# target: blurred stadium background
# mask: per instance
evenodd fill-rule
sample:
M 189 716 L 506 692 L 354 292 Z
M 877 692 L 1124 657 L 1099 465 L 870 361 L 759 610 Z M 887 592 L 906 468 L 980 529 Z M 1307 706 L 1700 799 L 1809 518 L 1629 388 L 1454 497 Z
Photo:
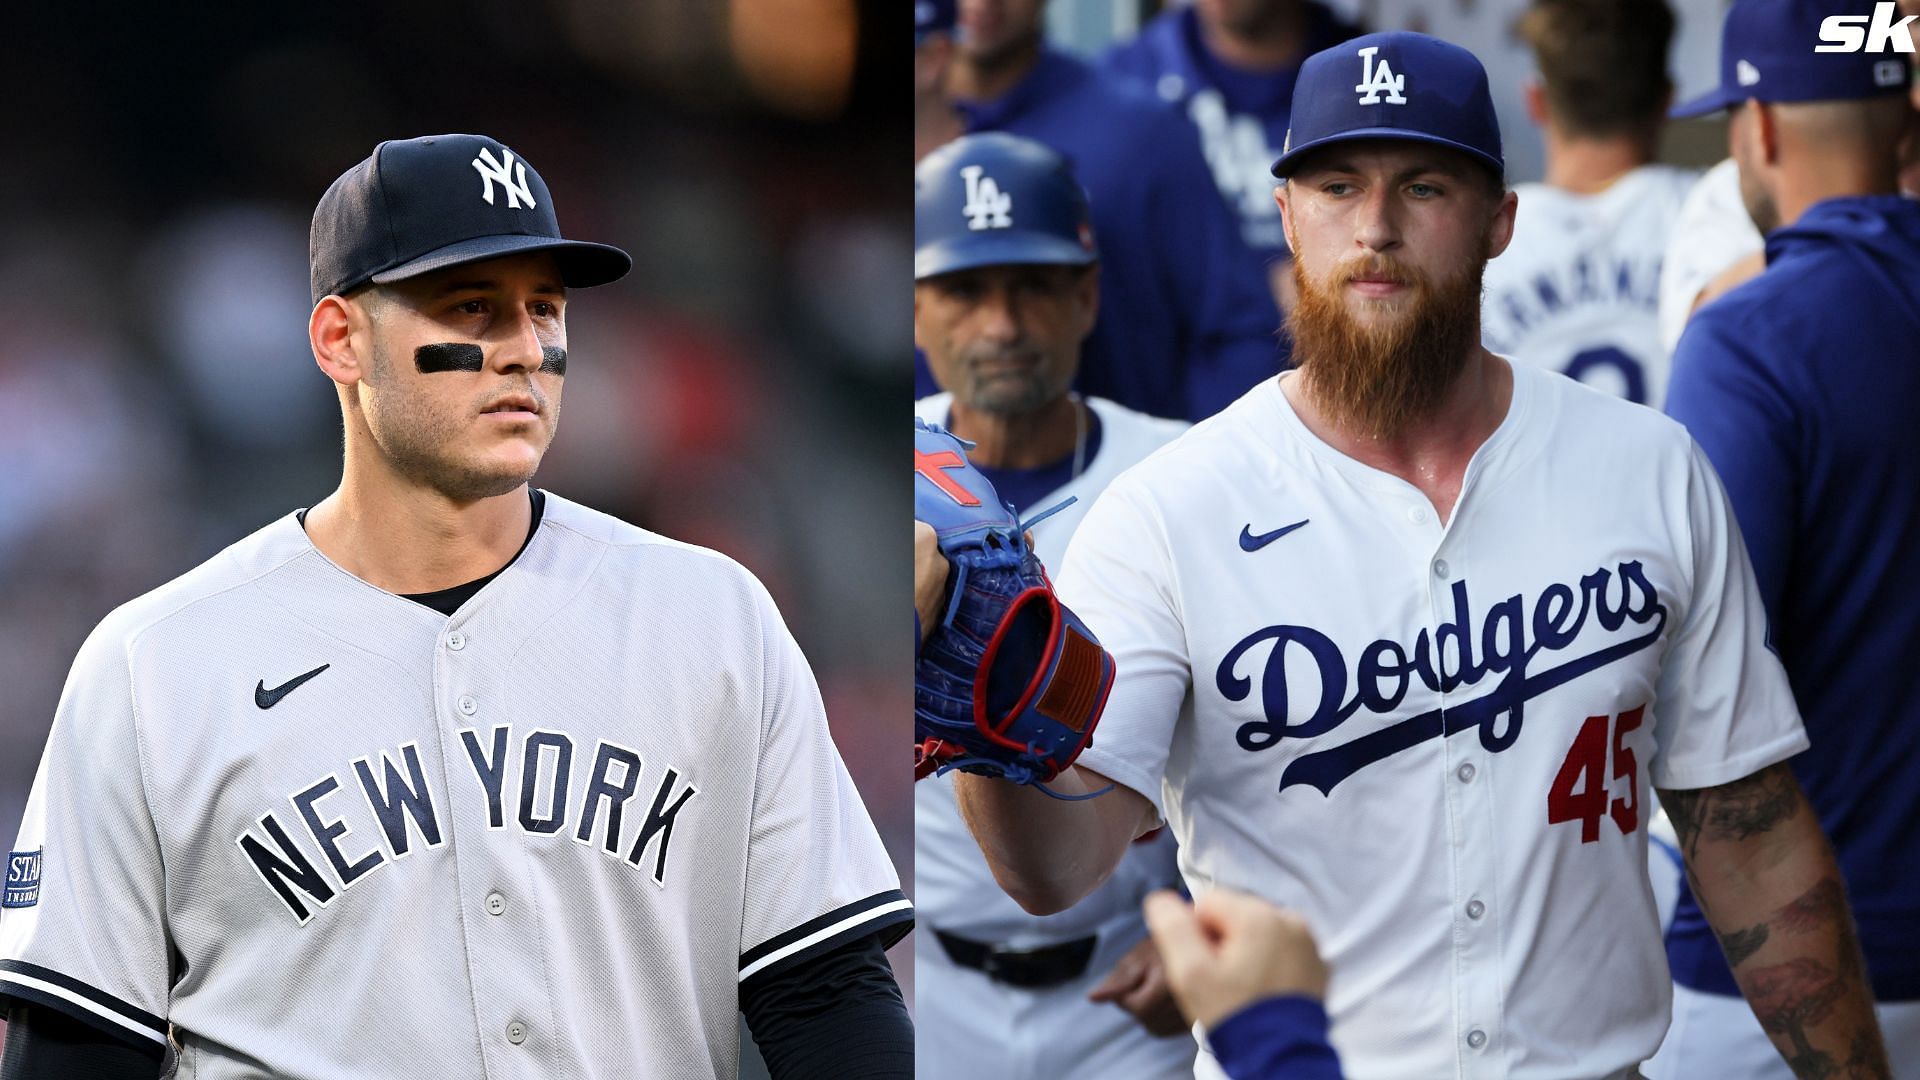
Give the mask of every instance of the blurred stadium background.
M 1517 32 L 1518 19 L 1529 0 L 1317 0 L 1329 8 L 1370 31 L 1411 30 L 1434 35 L 1471 49 L 1488 70 L 1490 89 L 1499 115 L 1509 184 L 1542 180 L 1545 164 L 1541 134 L 1524 112 L 1523 85 L 1535 74 L 1533 57 Z M 1047 36 L 1051 42 L 1084 55 L 1096 55 L 1114 43 L 1132 38 L 1142 24 L 1164 9 L 1180 6 L 1189 0 L 1047 0 Z M 1669 61 L 1677 102 L 1704 92 L 1717 83 L 1720 28 L 1730 0 L 1666 0 L 1677 21 Z M 1663 131 L 1661 162 L 1702 168 L 1727 156 L 1724 117 L 1670 122 Z
M 904 727 L 909 709 L 905 474 L 889 464 L 903 448 L 910 334 L 905 7 L 882 0 L 633 0 L 438 0 L 394 6 L 360 1 L 325 5 L 38 5 L 10 13 L 0 125 L 0 499 L 0 836 L 13 840 L 67 668 L 86 633 L 111 608 L 185 571 L 269 520 L 324 497 L 339 479 L 338 406 L 305 343 L 307 222 L 324 187 L 382 139 L 461 130 L 491 134 L 529 157 L 552 186 L 566 232 L 622 245 L 637 258 L 629 278 L 574 299 L 567 420 L 536 483 L 659 532 L 731 553 L 766 581 L 817 671 L 840 748 L 910 888 L 912 822 Z M 911 1002 L 911 937 L 891 957 Z

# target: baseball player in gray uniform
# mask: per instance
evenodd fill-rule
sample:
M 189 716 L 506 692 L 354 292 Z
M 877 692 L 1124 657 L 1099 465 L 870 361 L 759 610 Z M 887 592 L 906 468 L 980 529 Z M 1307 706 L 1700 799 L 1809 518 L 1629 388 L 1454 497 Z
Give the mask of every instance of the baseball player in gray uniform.
M 383 143 L 324 193 L 312 221 L 310 345 L 318 366 L 338 387 L 346 439 L 341 486 L 309 510 L 287 514 L 177 580 L 112 612 L 88 639 L 72 667 L 13 854 L 0 919 L 0 996 L 12 1003 L 6 1076 L 255 1078 L 732 1077 L 736 1072 L 742 1010 L 776 1077 L 908 1076 L 912 1030 L 882 950 L 908 930 L 912 909 L 832 742 L 811 670 L 763 586 L 728 557 L 653 534 L 529 485 L 556 428 L 567 366 L 567 289 L 613 282 L 631 266 L 620 249 L 562 239 L 547 185 L 522 157 L 489 137 L 448 135 Z

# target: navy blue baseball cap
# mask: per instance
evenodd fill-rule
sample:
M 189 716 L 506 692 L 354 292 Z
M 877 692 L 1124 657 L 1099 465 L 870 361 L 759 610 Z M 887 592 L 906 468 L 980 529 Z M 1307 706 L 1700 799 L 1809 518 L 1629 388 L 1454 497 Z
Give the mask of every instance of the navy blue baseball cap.
M 951 32 L 957 24 L 957 0 L 914 0 L 915 42 L 919 45 L 930 33 Z
M 915 168 L 915 280 L 983 266 L 1047 264 L 1085 266 L 1098 260 L 1086 196 L 1064 157 L 1037 141 L 1006 133 L 992 132 L 964 136 L 933 151 Z
M 1832 16 L 1853 13 L 1863 46 L 1870 43 L 1870 19 L 1880 18 L 1874 4 L 1850 4 L 1833 0 L 1737 0 L 1728 11 L 1722 29 L 1719 86 L 1670 110 L 1674 119 L 1703 116 L 1753 99 L 1769 103 L 1860 99 L 1905 92 L 1911 78 L 1907 54 L 1890 51 L 1816 51 L 1823 43 L 1822 25 Z
M 609 283 L 627 274 L 632 258 L 620 248 L 562 238 L 547 185 L 524 159 L 494 139 L 475 135 L 451 134 L 381 142 L 368 157 L 334 181 L 316 206 L 310 233 L 310 284 L 313 302 L 372 283 L 386 284 L 437 270 L 511 254 L 549 250 L 556 257 L 565 286 L 584 287 Z
M 1291 117 L 1283 153 L 1270 170 L 1275 177 L 1285 178 L 1296 168 L 1303 154 L 1333 143 L 1363 139 L 1400 139 L 1459 149 L 1504 176 L 1502 142 L 1484 67 L 1470 51 L 1424 34 L 1398 31 L 1359 36 L 1310 56 L 1301 67 L 1294 89 Z

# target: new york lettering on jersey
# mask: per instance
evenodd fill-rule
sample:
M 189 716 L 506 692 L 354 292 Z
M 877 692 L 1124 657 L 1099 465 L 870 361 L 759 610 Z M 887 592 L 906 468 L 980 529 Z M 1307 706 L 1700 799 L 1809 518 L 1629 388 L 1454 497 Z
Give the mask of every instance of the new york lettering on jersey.
M 488 829 L 517 828 L 524 836 L 570 837 L 651 876 L 655 884 L 665 885 L 669 850 L 676 821 L 698 791 L 673 764 L 662 765 L 650 799 L 640 793 L 645 762 L 638 751 L 603 738 L 580 747 L 581 774 L 575 783 L 576 739 L 564 731 L 534 730 L 516 739 L 511 725 L 498 725 L 485 733 L 466 727 L 457 733 L 472 772 L 453 772 L 456 782 L 472 782 L 485 797 Z M 365 755 L 286 798 L 296 812 L 287 823 L 277 810 L 268 810 L 235 841 L 258 875 L 302 926 L 337 895 L 370 873 L 405 858 L 416 846 L 431 850 L 445 843 L 441 820 L 449 811 L 436 796 L 422 765 L 417 741 L 400 745 L 398 760 L 381 750 L 378 771 Z M 379 837 L 360 843 L 358 856 L 342 849 L 355 831 Z M 310 853 L 317 849 L 333 872 L 330 880 Z

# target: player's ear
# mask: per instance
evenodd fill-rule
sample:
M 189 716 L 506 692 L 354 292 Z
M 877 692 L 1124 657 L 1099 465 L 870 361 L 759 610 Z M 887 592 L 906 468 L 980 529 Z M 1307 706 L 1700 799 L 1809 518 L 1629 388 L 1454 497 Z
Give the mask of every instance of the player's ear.
M 366 317 L 350 300 L 338 295 L 330 295 L 317 302 L 310 316 L 309 329 L 310 348 L 320 369 L 337 384 L 347 386 L 358 382 L 362 376 L 362 364 L 356 348 L 355 333 Z
M 1525 109 L 1530 120 L 1535 126 L 1543 128 L 1547 126 L 1549 118 L 1547 102 L 1543 86 L 1538 78 L 1528 78 L 1523 85 L 1523 97 Z
M 1096 263 L 1083 268 L 1074 285 L 1079 337 L 1082 343 L 1090 333 L 1097 319 L 1099 303 L 1100 266 Z
M 1516 193 L 1499 184 L 1498 204 L 1488 224 L 1487 243 L 1488 258 L 1498 257 L 1508 246 L 1513 235 L 1517 214 L 1518 197 Z
M 1281 215 L 1284 235 L 1289 254 L 1298 257 L 1294 241 L 1294 230 L 1291 220 L 1289 199 L 1290 195 L 1290 182 L 1283 181 L 1274 188 L 1273 196 Z

